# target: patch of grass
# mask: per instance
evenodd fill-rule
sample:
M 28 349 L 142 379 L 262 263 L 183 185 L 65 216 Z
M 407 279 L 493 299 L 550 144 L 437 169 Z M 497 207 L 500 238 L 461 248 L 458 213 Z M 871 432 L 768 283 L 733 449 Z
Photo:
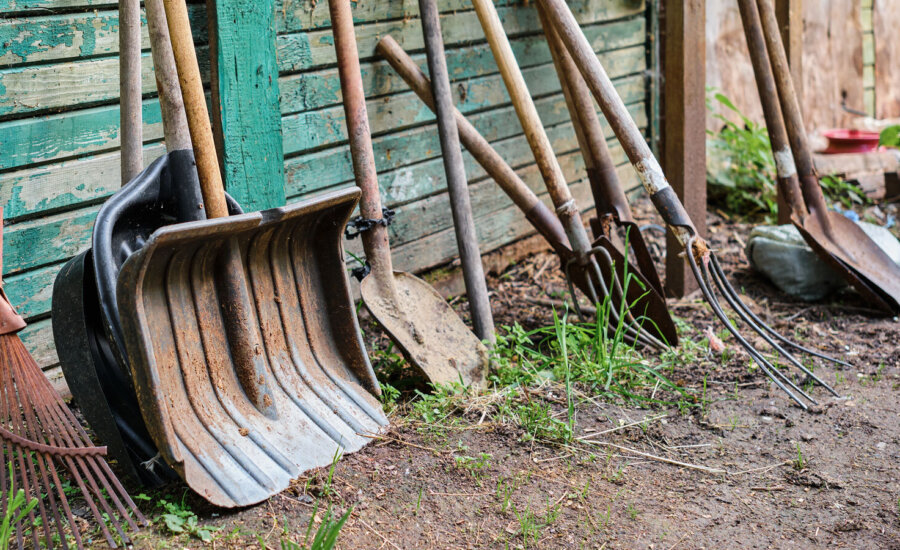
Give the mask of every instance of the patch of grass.
M 337 539 L 343 527 L 353 511 L 352 507 L 339 519 L 334 518 L 331 505 L 326 511 L 314 535 L 312 531 L 318 516 L 319 504 L 317 503 L 310 518 L 302 545 L 285 538 L 281 539 L 281 550 L 332 550 L 336 545 Z M 260 541 L 264 549 L 265 545 Z M 313 537 L 310 542 L 311 534 Z
M 804 457 L 799 442 L 796 445 L 797 456 L 793 459 L 792 464 L 793 468 L 797 471 L 801 471 L 807 466 L 808 462 Z
M 633 503 L 629 502 L 626 506 L 626 510 L 631 520 L 636 520 L 641 512 L 635 507 Z
M 776 167 L 766 128 L 749 119 L 722 93 L 713 93 L 707 100 L 707 110 L 714 111 L 715 102 L 738 116 L 741 123 L 736 123 L 720 114 L 713 115 L 724 125 L 718 132 L 708 131 L 707 147 L 710 160 L 708 175 L 710 201 L 725 212 L 739 218 L 760 219 L 768 223 L 774 223 L 777 218 Z
M 16 524 L 24 520 L 33 509 L 37 506 L 38 502 L 37 498 L 33 498 L 28 502 L 24 489 L 20 489 L 16 490 L 15 487 L 12 461 L 8 464 L 10 485 L 5 500 L 6 507 L 2 523 L 0 523 L 0 549 L 7 550 L 12 539 Z
M 491 464 L 492 454 L 481 452 L 478 457 L 464 456 L 458 456 L 454 457 L 456 468 L 468 472 L 476 481 L 480 487 L 486 470 Z

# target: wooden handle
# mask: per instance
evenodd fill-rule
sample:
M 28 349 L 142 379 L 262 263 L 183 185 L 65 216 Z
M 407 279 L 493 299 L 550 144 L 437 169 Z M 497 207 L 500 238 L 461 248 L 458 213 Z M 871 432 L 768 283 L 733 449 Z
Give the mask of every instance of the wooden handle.
M 176 65 L 184 103 L 206 211 L 208 218 L 228 217 L 223 181 L 220 170 L 204 91 L 191 32 L 186 4 L 184 0 L 164 0 L 165 11 Z
M 461 112 L 454 108 L 454 116 L 462 144 L 489 175 L 507 195 L 525 214 L 534 226 L 558 252 L 568 248 L 568 240 L 558 219 L 537 196 L 489 143 L 465 117 Z M 377 53 L 387 61 L 421 100 L 433 111 L 436 110 L 430 82 L 414 61 L 390 35 L 381 38 L 376 47 Z
M 169 33 L 163 0 L 145 0 L 145 4 L 154 68 L 158 91 L 166 146 L 168 152 L 191 149 L 192 145 L 176 66 Z
M 142 90 L 141 67 L 141 17 L 140 0 L 119 0 L 119 52 L 120 74 L 120 102 L 121 178 L 123 186 L 143 170 L 142 129 Z
M 516 60 L 492 0 L 473 0 L 475 9 L 525 134 L 554 205 L 559 209 L 571 203 L 573 199 L 566 183 L 565 177 L 551 146 Z

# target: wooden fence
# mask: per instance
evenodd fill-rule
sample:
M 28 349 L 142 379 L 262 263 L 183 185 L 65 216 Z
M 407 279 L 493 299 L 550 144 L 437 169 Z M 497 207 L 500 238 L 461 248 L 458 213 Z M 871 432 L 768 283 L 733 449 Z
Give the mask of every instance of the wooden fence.
M 11 300 L 31 323 L 22 336 L 41 364 L 51 370 L 57 365 L 49 318 L 52 282 L 65 261 L 88 246 L 93 220 L 102 202 L 119 187 L 118 41 L 116 4 L 107 0 L 0 0 L 0 109 L 0 200 L 6 207 L 4 279 Z M 353 7 L 381 186 L 386 201 L 399 212 L 390 234 L 397 268 L 416 272 L 446 263 L 457 255 L 433 116 L 373 52 L 378 38 L 390 33 L 425 67 L 423 42 L 415 0 L 359 0 Z M 288 202 L 353 184 L 326 0 L 275 0 L 276 45 L 284 166 L 283 190 Z M 456 104 L 546 201 L 539 175 L 469 0 L 441 1 L 443 30 Z M 649 126 L 648 8 L 645 0 L 574 0 L 571 5 L 640 127 Z M 511 0 L 496 3 L 560 161 L 582 209 L 593 205 L 571 125 L 533 5 Z M 525 219 L 467 154 L 465 160 L 482 250 L 492 250 L 532 233 Z M 165 152 L 145 24 L 144 29 L 144 154 L 146 163 Z M 209 74 L 209 52 L 204 5 L 189 5 L 203 74 Z M 625 186 L 630 189 L 637 183 L 620 147 L 610 143 Z M 347 251 L 360 255 L 357 241 L 350 241 Z

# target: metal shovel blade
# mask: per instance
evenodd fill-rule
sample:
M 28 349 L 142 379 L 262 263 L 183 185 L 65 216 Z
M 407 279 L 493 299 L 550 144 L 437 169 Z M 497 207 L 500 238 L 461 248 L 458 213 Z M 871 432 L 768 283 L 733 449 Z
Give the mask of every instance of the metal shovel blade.
M 393 284 L 396 289 L 396 302 L 390 289 L 383 288 L 378 278 L 373 275 L 368 276 L 361 282 L 361 294 L 366 307 L 388 333 L 414 365 L 420 368 L 432 383 L 439 384 L 462 383 L 466 385 L 483 386 L 489 365 L 489 354 L 487 349 L 443 298 L 431 285 L 408 273 L 394 271 Z
M 251 506 L 284 489 L 304 470 L 330 464 L 338 452 L 355 452 L 369 441 L 365 434 L 377 433 L 388 422 L 375 395 L 378 387 L 361 338 L 343 261 L 342 232 L 360 195 L 354 188 L 279 209 L 163 227 L 122 267 L 117 290 L 125 340 L 131 362 L 132 376 L 146 424 L 163 457 L 196 492 L 219 507 Z M 226 301 L 220 298 L 236 269 L 245 275 Z M 253 383 L 266 388 L 263 408 L 248 395 Z M 237 339 L 249 346 L 252 365 L 240 364 L 243 355 L 235 352 Z M 228 321 L 239 312 L 248 319 L 235 338 L 235 326 Z M 257 372 L 257 379 L 247 380 L 246 372 Z
M 838 213 L 828 212 L 826 222 L 831 227 L 825 227 L 818 215 L 809 215 L 804 218 L 801 226 L 795 222 L 808 244 L 835 269 L 872 305 L 876 305 L 887 313 L 895 313 L 900 311 L 900 267 L 853 221 Z

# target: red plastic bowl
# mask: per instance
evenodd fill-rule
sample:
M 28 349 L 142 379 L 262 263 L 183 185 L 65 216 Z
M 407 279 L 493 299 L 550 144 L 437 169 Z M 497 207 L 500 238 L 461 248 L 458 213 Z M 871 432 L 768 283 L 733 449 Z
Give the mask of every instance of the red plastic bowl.
M 850 129 L 834 129 L 823 133 L 828 140 L 829 144 L 824 153 L 829 154 L 856 153 L 864 153 L 877 150 L 879 143 L 879 133 L 870 131 Z

